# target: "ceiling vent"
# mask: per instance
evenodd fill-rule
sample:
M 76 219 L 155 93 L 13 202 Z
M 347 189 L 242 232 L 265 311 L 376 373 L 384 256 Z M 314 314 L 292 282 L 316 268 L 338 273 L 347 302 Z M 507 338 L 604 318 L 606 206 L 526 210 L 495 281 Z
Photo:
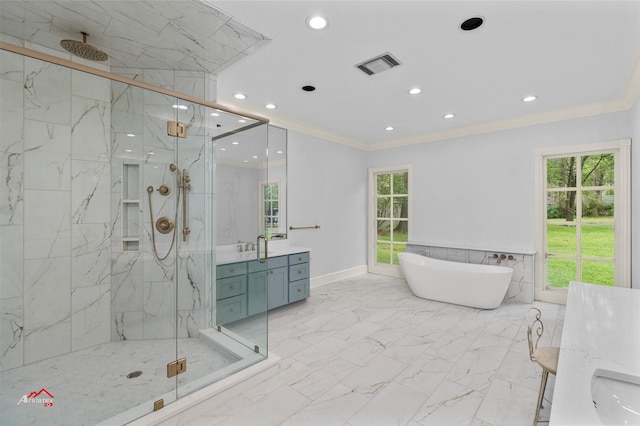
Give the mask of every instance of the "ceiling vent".
M 368 60 L 356 65 L 356 67 L 368 75 L 378 74 L 379 73 L 388 70 L 401 64 L 401 63 L 393 56 L 388 52 Z

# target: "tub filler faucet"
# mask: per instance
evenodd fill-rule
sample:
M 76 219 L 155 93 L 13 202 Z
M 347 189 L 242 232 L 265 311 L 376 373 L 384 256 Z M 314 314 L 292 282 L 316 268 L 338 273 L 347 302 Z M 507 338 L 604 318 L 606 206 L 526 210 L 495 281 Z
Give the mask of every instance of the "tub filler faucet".
M 505 254 L 497 255 L 499 254 L 494 254 L 492 257 L 495 259 L 497 264 L 501 264 L 501 261 L 506 259 L 507 258 Z

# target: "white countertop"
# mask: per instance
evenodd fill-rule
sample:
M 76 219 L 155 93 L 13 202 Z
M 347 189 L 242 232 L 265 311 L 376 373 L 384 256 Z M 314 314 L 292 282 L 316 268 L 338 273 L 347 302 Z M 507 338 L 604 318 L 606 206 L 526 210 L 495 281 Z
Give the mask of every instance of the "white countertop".
M 569 289 L 557 373 L 551 410 L 550 425 L 602 425 L 592 401 L 591 394 L 591 381 L 594 371 L 598 368 L 611 370 L 640 377 L 640 290 L 634 289 L 619 288 L 572 282 Z
M 216 247 L 216 265 L 226 264 L 253 260 L 257 260 L 257 252 L 254 251 L 238 253 L 236 245 L 230 245 L 228 246 L 220 246 Z M 269 242 L 268 249 L 268 258 L 292 254 L 311 251 L 309 248 L 285 245 L 287 244 L 275 243 Z

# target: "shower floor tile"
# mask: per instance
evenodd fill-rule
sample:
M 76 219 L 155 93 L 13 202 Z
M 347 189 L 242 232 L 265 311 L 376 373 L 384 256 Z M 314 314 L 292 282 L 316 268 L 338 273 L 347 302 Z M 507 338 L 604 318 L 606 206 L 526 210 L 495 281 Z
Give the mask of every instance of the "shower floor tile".
M 178 351 L 175 340 L 170 339 L 139 341 L 126 341 L 110 342 L 69 354 L 37 362 L 0 373 L 1 405 L 0 424 L 13 426 L 26 425 L 92 425 L 172 391 L 181 386 L 234 363 L 239 359 L 210 342 L 199 338 L 178 339 Z M 42 404 L 30 403 L 17 404 L 23 395 L 45 388 L 53 397 L 53 407 L 46 407 Z M 182 357 L 187 357 L 187 372 L 170 379 L 166 377 L 166 363 Z M 128 373 L 141 370 L 141 375 L 134 378 L 127 378 Z
M 443 425 L 454 424 L 498 426 L 531 425 L 542 371 L 529 359 L 526 335 L 526 312 L 532 304 L 506 303 L 495 310 L 488 311 L 419 299 L 412 295 L 403 279 L 370 274 L 360 276 L 313 288 L 308 300 L 269 312 L 269 350 L 281 357 L 279 364 L 240 383 L 161 423 L 163 425 L 288 426 L 365 425 L 369 426 L 406 425 Z M 565 306 L 535 302 L 543 311 L 546 332 L 540 345 L 558 344 L 561 334 Z M 555 377 L 550 376 L 540 419 L 548 419 Z

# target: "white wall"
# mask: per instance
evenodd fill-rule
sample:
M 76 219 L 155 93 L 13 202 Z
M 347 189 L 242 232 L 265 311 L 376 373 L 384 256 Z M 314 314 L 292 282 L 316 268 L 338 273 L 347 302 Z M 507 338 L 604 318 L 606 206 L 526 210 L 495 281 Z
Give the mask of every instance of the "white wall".
M 288 238 L 291 245 L 307 247 L 311 249 L 311 277 L 317 277 L 366 265 L 367 169 L 366 161 L 367 156 L 366 152 L 292 131 L 288 132 L 288 226 L 308 226 L 319 225 L 321 229 L 296 230 L 288 231 Z
M 631 151 L 632 159 L 632 253 L 632 287 L 636 288 L 640 288 L 640 101 L 637 101 L 635 106 L 631 112 L 631 122 L 632 130 L 631 134 L 632 140 L 632 147 Z
M 444 243 L 455 246 L 494 249 L 514 249 L 535 250 L 535 197 L 534 166 L 535 150 L 540 147 L 585 144 L 623 139 L 632 136 L 632 111 L 540 125 L 417 145 L 370 152 L 368 167 L 413 163 L 413 168 L 410 240 L 435 244 Z M 638 106 L 635 110 L 635 135 L 639 137 Z M 636 169 L 640 169 L 640 156 L 636 151 L 633 162 Z M 632 224 L 636 229 L 640 227 L 640 219 L 637 214 Z M 636 233 L 635 246 L 640 252 L 640 238 Z M 636 253 L 636 264 L 639 257 Z

